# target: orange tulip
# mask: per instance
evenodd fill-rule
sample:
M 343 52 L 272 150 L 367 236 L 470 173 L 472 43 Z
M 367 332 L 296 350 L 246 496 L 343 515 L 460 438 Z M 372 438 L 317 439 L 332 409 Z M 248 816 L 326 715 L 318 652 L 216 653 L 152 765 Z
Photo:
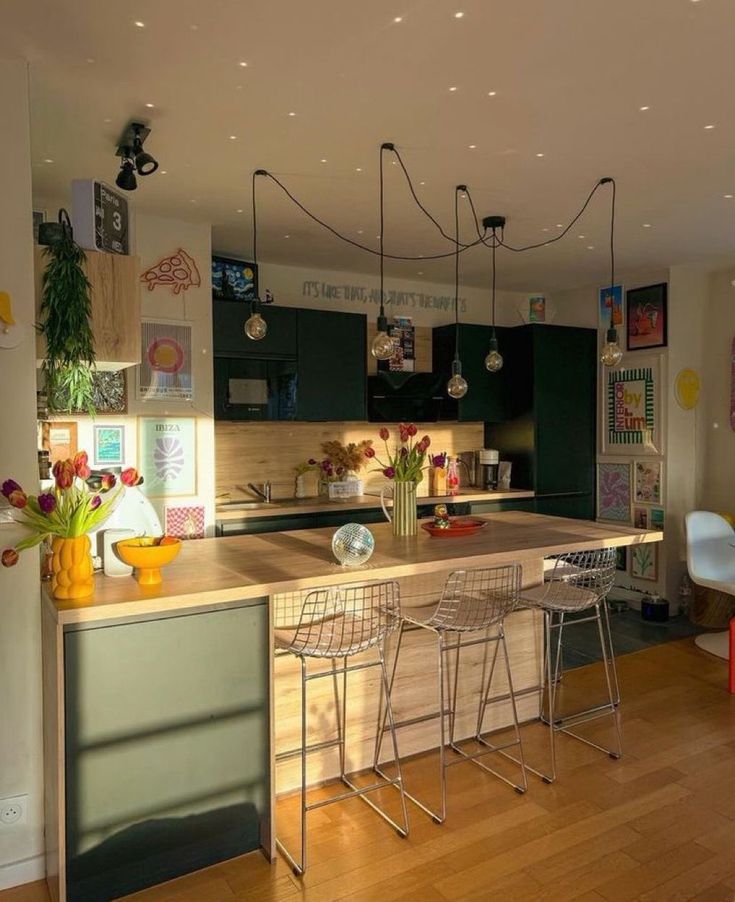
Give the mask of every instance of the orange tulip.
M 137 470 L 133 467 L 130 467 L 122 471 L 120 478 L 123 484 L 128 487 L 133 487 L 139 485 L 143 481 Z
M 9 548 L 3 551 L 0 560 L 3 566 L 7 567 L 11 567 L 18 563 L 19 555 L 15 549 Z
M 69 459 L 62 461 L 57 461 L 54 465 L 52 471 L 56 482 L 56 486 L 60 489 L 67 489 L 72 486 L 76 473 L 74 462 Z
M 75 471 L 75 475 L 82 479 L 87 479 L 91 475 L 91 471 L 88 465 L 88 455 L 86 451 L 81 451 L 74 455 L 73 462 L 74 469 Z
M 20 509 L 24 508 L 27 504 L 27 496 L 22 490 L 16 490 L 11 492 L 8 498 L 9 503 L 14 507 Z

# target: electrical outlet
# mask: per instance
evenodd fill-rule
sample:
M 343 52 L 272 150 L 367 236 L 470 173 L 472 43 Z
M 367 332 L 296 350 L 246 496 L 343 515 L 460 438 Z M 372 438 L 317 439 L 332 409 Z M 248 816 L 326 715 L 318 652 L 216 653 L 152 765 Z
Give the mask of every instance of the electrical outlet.
M 27 795 L 18 796 L 0 799 L 0 829 L 3 827 L 13 827 L 17 825 L 25 823 L 27 819 L 28 799 Z

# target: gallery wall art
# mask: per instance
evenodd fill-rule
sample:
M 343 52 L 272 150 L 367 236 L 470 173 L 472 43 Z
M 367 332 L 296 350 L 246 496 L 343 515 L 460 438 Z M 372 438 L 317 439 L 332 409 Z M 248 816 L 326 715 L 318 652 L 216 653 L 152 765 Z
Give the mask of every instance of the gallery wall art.
M 164 510 L 165 534 L 186 540 L 205 538 L 205 505 L 166 505 Z
M 141 326 L 141 363 L 138 369 L 138 399 L 144 401 L 158 400 L 165 401 L 193 401 L 192 348 L 192 325 L 187 322 L 155 320 L 143 320 Z
M 125 427 L 121 425 L 94 425 L 94 446 L 93 455 L 94 465 L 99 467 L 118 466 L 124 464 L 124 443 Z
M 611 313 L 613 326 L 617 328 L 622 327 L 623 323 L 623 285 L 614 285 L 616 286 L 601 288 L 599 291 L 599 325 L 601 329 L 609 329 L 611 325 Z
M 604 370 L 602 384 L 603 390 L 602 453 L 662 454 L 660 403 L 659 363 L 658 358 L 647 358 L 635 366 L 623 366 L 618 369 Z
M 160 260 L 141 274 L 140 281 L 144 283 L 149 291 L 153 291 L 157 287 L 163 287 L 170 288 L 176 296 L 192 287 L 199 287 L 201 283 L 201 277 L 195 261 L 191 255 L 179 247 L 174 253 Z
M 143 416 L 138 418 L 138 452 L 139 470 L 144 479 L 142 490 L 150 497 L 192 496 L 196 494 L 196 418 Z
M 665 347 L 667 343 L 667 283 L 657 284 L 629 290 L 626 295 L 627 319 L 627 350 L 636 350 Z
M 661 461 L 642 460 L 636 460 L 634 466 L 635 477 L 634 486 L 634 501 L 652 504 L 662 504 L 662 475 L 663 465 Z
M 653 581 L 656 581 L 658 577 L 658 553 L 657 544 L 653 543 L 642 544 L 630 546 L 631 550 L 631 558 L 630 575 L 635 578 Z
M 603 462 L 598 464 L 598 492 L 597 515 L 599 519 L 608 520 L 613 522 L 630 523 L 631 517 L 631 468 L 628 462 Z

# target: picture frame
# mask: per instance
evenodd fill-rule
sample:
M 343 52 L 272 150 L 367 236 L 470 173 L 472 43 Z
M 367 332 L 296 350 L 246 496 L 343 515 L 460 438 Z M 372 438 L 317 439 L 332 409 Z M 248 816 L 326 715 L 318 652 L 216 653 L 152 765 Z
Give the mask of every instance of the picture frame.
M 78 450 L 78 426 L 76 422 L 70 421 L 51 420 L 43 422 L 41 429 L 42 449 L 49 451 L 49 460 L 51 465 L 60 460 L 65 460 L 74 457 Z
M 126 371 L 100 371 L 92 372 L 92 399 L 95 410 L 95 416 L 117 416 L 126 415 L 128 411 L 128 391 Z M 63 409 L 68 406 L 63 396 L 57 395 L 55 402 L 56 408 Z M 72 410 L 69 415 L 89 418 L 89 413 L 85 410 Z
M 649 529 L 650 513 L 648 508 L 636 506 L 633 510 L 633 527 L 639 529 Z
M 661 505 L 662 501 L 663 467 L 663 460 L 635 460 L 634 465 L 634 502 L 639 503 Z
M 602 331 L 611 328 L 611 306 L 614 312 L 613 317 L 613 324 L 616 329 L 622 329 L 623 325 L 623 301 L 624 289 L 622 285 L 616 285 L 600 288 L 598 293 L 599 313 L 599 327 Z
M 166 535 L 172 536 L 185 540 L 201 539 L 205 537 L 205 508 L 203 504 L 168 505 L 164 506 L 164 530 Z
M 138 469 L 143 478 L 142 491 L 150 498 L 189 497 L 197 494 L 197 448 L 196 419 L 192 417 L 163 416 L 138 416 L 137 421 L 138 445 Z
M 141 318 L 141 362 L 137 369 L 137 396 L 139 401 L 194 402 L 193 353 L 193 325 L 190 321 Z
M 665 524 L 665 511 L 661 508 L 652 508 L 650 514 L 650 528 L 656 530 L 663 531 Z
M 121 425 L 110 425 L 94 424 L 94 441 L 93 458 L 95 466 L 120 466 L 124 464 L 125 444 L 125 427 Z
M 626 294 L 626 324 L 627 346 L 628 351 L 667 347 L 667 304 L 668 284 L 664 282 L 629 290 Z
M 613 368 L 601 367 L 599 383 L 600 393 L 600 454 L 604 457 L 608 455 L 657 456 L 664 454 L 664 413 L 661 400 L 662 388 L 665 382 L 662 372 L 663 363 L 659 354 L 646 357 L 629 357 L 618 367 Z
M 630 577 L 637 579 L 651 581 L 655 582 L 658 578 L 658 548 L 656 543 L 644 543 L 630 546 L 631 550 Z
M 616 571 L 628 572 L 628 546 L 617 546 L 615 550 L 616 552 Z
M 627 461 L 602 461 L 597 464 L 597 519 L 612 522 L 629 524 L 631 520 L 631 464 Z
M 219 255 L 212 255 L 212 295 L 214 300 L 242 302 L 251 301 L 258 297 L 258 267 L 255 263 Z

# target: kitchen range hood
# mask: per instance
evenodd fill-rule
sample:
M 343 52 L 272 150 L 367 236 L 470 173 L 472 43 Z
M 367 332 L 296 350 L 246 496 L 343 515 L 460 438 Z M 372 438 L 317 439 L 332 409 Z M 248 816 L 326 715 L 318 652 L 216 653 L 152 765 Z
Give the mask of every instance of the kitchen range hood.
M 441 375 L 425 372 L 416 373 L 396 372 L 382 372 L 368 377 L 368 420 L 374 422 L 433 422 L 439 419 L 443 396 L 442 392 L 443 380 Z

